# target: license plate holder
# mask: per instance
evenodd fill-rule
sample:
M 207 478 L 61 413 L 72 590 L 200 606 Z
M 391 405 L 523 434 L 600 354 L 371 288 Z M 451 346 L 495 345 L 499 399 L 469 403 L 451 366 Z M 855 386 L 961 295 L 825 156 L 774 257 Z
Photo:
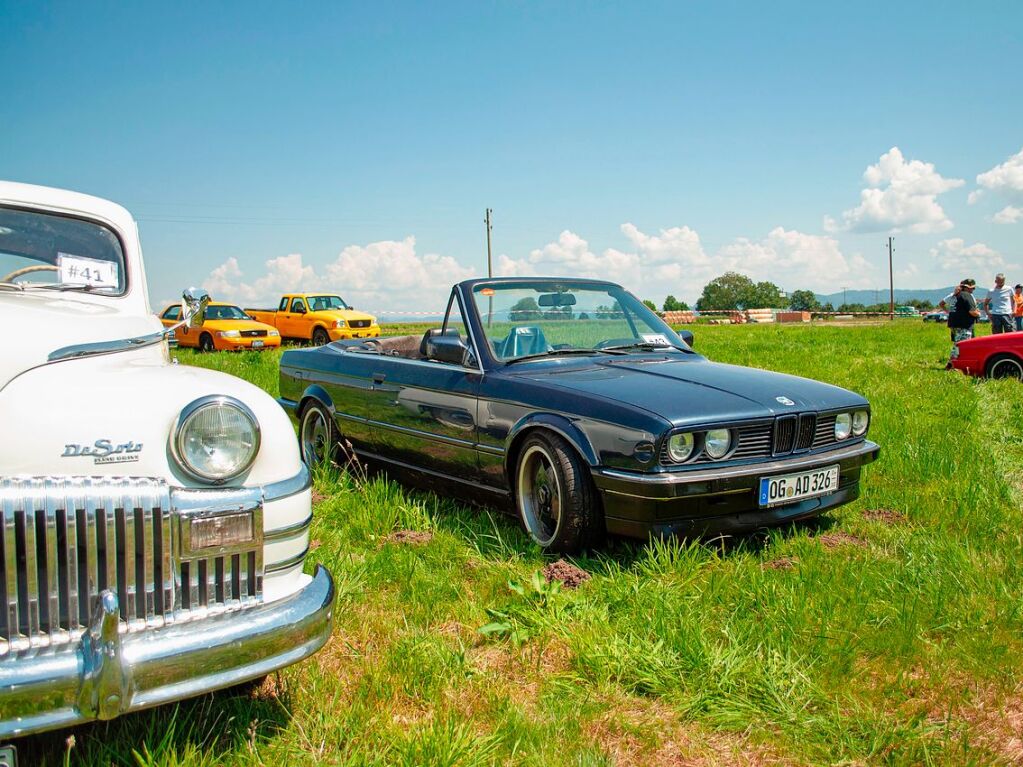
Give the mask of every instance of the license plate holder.
M 0 767 L 17 767 L 17 756 L 16 747 L 13 745 L 4 745 L 0 747 Z
M 763 508 L 782 505 L 831 494 L 838 490 L 840 467 L 837 463 L 829 466 L 819 467 L 798 472 L 761 478 L 759 488 L 759 506 Z
M 264 346 L 264 342 L 261 340 L 255 340 L 251 343 L 252 348 L 261 348 Z

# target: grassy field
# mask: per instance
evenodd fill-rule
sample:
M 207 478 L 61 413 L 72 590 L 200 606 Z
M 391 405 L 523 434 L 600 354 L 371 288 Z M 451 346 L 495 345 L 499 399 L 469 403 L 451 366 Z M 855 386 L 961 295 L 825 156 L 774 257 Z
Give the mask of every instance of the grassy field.
M 829 515 L 820 525 L 787 529 L 727 542 L 612 543 L 606 550 L 574 562 L 592 577 L 573 590 L 549 585 L 540 573 L 547 563 L 510 519 L 377 480 L 323 472 L 316 479 L 313 562 L 327 564 L 338 582 L 337 619 L 333 638 L 317 656 L 270 679 L 260 689 L 219 694 L 74 730 L 21 742 L 24 757 L 52 764 L 224 765 L 520 765 L 1013 764 L 1022 761 L 1023 521 L 1019 466 L 1023 464 L 1023 388 L 1016 382 L 977 382 L 942 370 L 948 352 L 945 328 L 909 321 L 874 327 L 699 327 L 696 347 L 713 359 L 805 375 L 854 389 L 871 399 L 874 415 L 870 437 L 882 445 L 881 459 L 865 470 L 862 499 Z M 201 355 L 178 350 L 180 362 L 227 370 L 276 393 L 276 354 Z

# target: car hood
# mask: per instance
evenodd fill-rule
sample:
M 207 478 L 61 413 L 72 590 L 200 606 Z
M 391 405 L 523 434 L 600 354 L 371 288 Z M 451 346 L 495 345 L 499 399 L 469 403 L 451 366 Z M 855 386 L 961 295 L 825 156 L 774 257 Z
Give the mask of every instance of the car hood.
M 863 397 L 845 389 L 805 378 L 753 368 L 710 362 L 702 358 L 681 360 L 658 358 L 630 357 L 603 360 L 581 364 L 576 360 L 546 365 L 534 370 L 521 369 L 512 373 L 543 383 L 633 405 L 660 416 L 675 426 L 692 425 L 714 421 L 735 421 L 794 412 L 860 407 L 868 405 Z
M 49 354 L 57 349 L 72 345 L 129 338 L 161 331 L 161 322 L 151 315 L 126 314 L 119 310 L 118 299 L 111 299 L 106 303 L 100 303 L 95 300 L 79 300 L 71 293 L 43 292 L 0 291 L 0 320 L 7 329 L 3 339 L 0 355 L 0 389 L 26 370 L 47 363 Z
M 356 320 L 368 320 L 372 322 L 376 321 L 375 316 L 366 313 L 353 310 L 328 310 L 322 311 L 312 312 L 310 316 L 315 316 L 316 318 L 345 320 L 346 322 Z

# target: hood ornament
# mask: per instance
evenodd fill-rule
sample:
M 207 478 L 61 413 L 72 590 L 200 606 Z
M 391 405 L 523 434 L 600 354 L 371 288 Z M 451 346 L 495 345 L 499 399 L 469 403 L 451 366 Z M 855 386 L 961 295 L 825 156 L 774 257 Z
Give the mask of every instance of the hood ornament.
M 790 406 L 794 406 L 795 402 L 787 397 L 783 396 L 779 396 L 775 398 L 777 402 L 783 405 Z

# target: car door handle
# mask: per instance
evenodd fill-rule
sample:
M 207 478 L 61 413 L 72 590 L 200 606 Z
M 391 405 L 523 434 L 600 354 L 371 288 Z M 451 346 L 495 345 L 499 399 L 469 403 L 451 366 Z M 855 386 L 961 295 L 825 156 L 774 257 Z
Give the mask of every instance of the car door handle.
M 372 376 L 373 383 L 377 385 L 382 384 L 386 378 L 386 374 L 381 372 L 374 372 Z

